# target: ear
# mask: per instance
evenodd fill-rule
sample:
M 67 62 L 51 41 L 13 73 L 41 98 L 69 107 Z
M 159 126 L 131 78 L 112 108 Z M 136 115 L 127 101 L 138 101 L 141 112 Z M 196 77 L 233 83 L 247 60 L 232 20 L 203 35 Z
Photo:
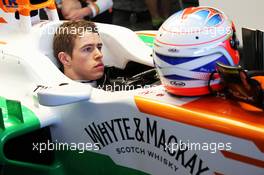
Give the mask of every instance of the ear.
M 71 65 L 71 61 L 72 59 L 70 55 L 65 52 L 59 52 L 58 57 L 59 61 L 63 64 L 64 68 L 66 66 L 70 66 Z

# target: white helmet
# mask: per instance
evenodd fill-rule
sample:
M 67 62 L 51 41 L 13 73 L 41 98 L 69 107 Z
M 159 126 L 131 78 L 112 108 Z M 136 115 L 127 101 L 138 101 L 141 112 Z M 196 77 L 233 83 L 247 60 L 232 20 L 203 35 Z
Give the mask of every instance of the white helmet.
M 216 9 L 209 7 L 191 7 L 178 12 L 165 21 L 159 30 L 154 42 L 154 62 L 162 83 L 169 92 L 176 95 L 187 96 L 193 96 L 202 95 L 210 93 L 208 83 L 211 73 L 215 71 L 215 62 L 221 62 L 227 65 L 234 65 L 239 63 L 239 55 L 237 50 L 238 42 L 236 38 L 234 25 L 227 17 L 224 13 Z M 211 81 L 211 88 L 215 90 L 220 88 L 219 81 L 219 76 L 216 76 L 214 80 Z

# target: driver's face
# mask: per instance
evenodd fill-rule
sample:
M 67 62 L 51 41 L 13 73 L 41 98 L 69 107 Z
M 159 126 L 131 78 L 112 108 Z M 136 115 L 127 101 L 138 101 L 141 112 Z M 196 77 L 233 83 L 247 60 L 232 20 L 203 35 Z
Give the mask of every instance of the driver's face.
M 102 77 L 104 73 L 104 65 L 102 61 L 103 56 L 101 51 L 102 47 L 102 43 L 99 35 L 96 33 L 86 32 L 82 37 L 78 37 L 75 39 L 75 43 L 72 54 L 71 61 L 71 68 L 74 72 L 75 76 L 75 79 L 82 80 L 96 80 Z

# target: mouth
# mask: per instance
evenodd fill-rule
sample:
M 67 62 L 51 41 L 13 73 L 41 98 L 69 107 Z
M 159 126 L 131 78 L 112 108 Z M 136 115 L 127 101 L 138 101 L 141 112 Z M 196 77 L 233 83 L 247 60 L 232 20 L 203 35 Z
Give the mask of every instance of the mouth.
M 97 67 L 101 67 L 105 65 L 102 63 L 100 63 L 95 66 L 97 69 Z
M 102 63 L 100 63 L 96 65 L 95 68 L 97 69 L 104 70 L 104 64 Z

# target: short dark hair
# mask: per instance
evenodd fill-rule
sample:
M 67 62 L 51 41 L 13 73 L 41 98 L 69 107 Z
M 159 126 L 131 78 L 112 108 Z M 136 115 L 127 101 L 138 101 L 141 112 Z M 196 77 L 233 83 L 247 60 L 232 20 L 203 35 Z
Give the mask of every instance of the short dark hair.
M 98 32 L 98 30 L 94 22 L 84 20 L 81 20 L 77 21 L 71 21 L 65 22 L 57 28 L 57 29 L 54 36 L 53 43 L 53 49 L 54 57 L 57 58 L 57 59 L 59 63 L 59 67 L 63 72 L 63 66 L 58 57 L 58 54 L 61 52 L 65 52 L 71 56 L 73 51 L 75 39 L 78 37 L 83 36 L 85 32 L 99 33 Z

